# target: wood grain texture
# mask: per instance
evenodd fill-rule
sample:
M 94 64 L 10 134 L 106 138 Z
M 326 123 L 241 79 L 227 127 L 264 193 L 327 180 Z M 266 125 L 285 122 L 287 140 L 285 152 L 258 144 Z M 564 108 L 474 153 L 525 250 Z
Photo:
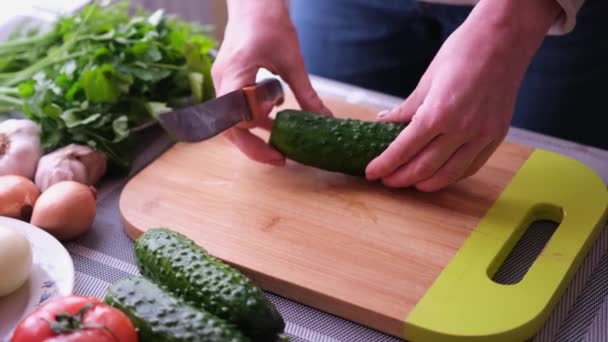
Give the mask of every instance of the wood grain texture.
M 476 176 L 438 193 L 423 193 L 408 189 L 389 189 L 376 182 L 324 171 L 289 162 L 285 168 L 263 165 L 249 160 L 221 135 L 208 141 L 192 144 L 177 144 L 131 180 L 123 191 L 120 202 L 120 210 L 127 233 L 134 239 L 149 228 L 164 226 L 186 234 L 214 255 L 239 268 L 264 289 L 396 336 L 402 336 L 404 319 L 430 286 L 533 150 L 529 147 L 505 142 Z M 378 109 L 362 107 L 326 97 L 325 102 L 336 115 L 372 120 Z M 292 98 L 288 97 L 283 107 L 296 108 Z M 258 131 L 259 136 L 267 138 L 267 133 Z

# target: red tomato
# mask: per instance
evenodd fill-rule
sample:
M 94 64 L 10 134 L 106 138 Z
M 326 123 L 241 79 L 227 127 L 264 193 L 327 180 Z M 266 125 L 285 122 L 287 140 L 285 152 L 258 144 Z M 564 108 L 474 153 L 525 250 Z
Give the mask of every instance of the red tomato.
M 132 323 L 124 313 L 102 302 L 97 298 L 72 295 L 55 299 L 37 309 L 19 322 L 12 336 L 11 342 L 78 342 L 82 341 L 93 342 L 138 342 L 138 336 Z

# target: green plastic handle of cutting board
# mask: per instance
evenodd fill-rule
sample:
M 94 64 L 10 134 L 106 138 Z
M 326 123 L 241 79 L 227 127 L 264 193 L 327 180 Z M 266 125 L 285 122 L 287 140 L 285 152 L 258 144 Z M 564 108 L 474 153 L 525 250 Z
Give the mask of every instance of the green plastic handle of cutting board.
M 533 336 L 542 326 L 571 279 L 603 225 L 608 214 L 608 192 L 604 183 L 591 169 L 576 160 L 544 150 L 535 150 L 530 156 L 431 287 L 405 319 L 404 338 L 410 341 L 450 342 L 455 341 L 479 341 L 506 342 L 523 341 Z M 494 282 L 492 277 L 530 223 L 541 218 L 561 222 L 543 250 L 520 282 L 508 285 Z

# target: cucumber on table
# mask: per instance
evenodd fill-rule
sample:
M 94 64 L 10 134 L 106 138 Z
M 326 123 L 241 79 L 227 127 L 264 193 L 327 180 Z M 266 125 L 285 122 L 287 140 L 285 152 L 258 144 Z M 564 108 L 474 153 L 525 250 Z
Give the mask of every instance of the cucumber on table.
M 147 341 L 164 342 L 198 341 L 203 342 L 245 342 L 250 340 L 237 330 L 235 326 L 206 311 L 195 308 L 143 277 L 130 277 L 119 280 L 110 287 L 104 299 L 106 303 L 124 312 L 130 319 L 138 331 L 139 340 L 143 342 Z
M 367 164 L 383 152 L 404 128 L 405 124 L 365 121 L 322 116 L 316 113 L 297 110 L 282 110 L 276 115 L 269 140 L 269 144 L 290 159 L 306 165 L 330 171 L 343 173 L 355 176 L 364 176 Z
M 239 330 L 253 341 L 269 342 L 278 340 L 285 327 L 283 318 L 261 290 L 239 271 L 217 259 L 184 235 L 165 228 L 154 228 L 146 232 L 135 241 L 135 249 L 136 261 L 142 274 L 193 305 L 204 309 L 237 326 Z

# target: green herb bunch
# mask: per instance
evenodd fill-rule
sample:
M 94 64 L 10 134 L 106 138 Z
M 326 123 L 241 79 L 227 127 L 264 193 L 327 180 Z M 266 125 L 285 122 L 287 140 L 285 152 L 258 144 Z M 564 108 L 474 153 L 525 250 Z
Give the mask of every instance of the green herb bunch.
M 19 111 L 40 125 L 42 145 L 48 151 L 72 143 L 88 145 L 106 153 L 112 165 L 126 170 L 130 167 L 136 128 L 154 121 L 158 113 L 190 103 L 202 102 L 215 96 L 210 71 L 213 60 L 211 52 L 216 43 L 202 26 L 182 21 L 176 17 L 167 15 L 161 10 L 151 13 L 139 9 L 130 16 L 128 3 L 124 1 L 103 6 L 94 2 L 74 15 L 59 18 L 46 33 L 11 39 L 0 44 L 0 112 Z

